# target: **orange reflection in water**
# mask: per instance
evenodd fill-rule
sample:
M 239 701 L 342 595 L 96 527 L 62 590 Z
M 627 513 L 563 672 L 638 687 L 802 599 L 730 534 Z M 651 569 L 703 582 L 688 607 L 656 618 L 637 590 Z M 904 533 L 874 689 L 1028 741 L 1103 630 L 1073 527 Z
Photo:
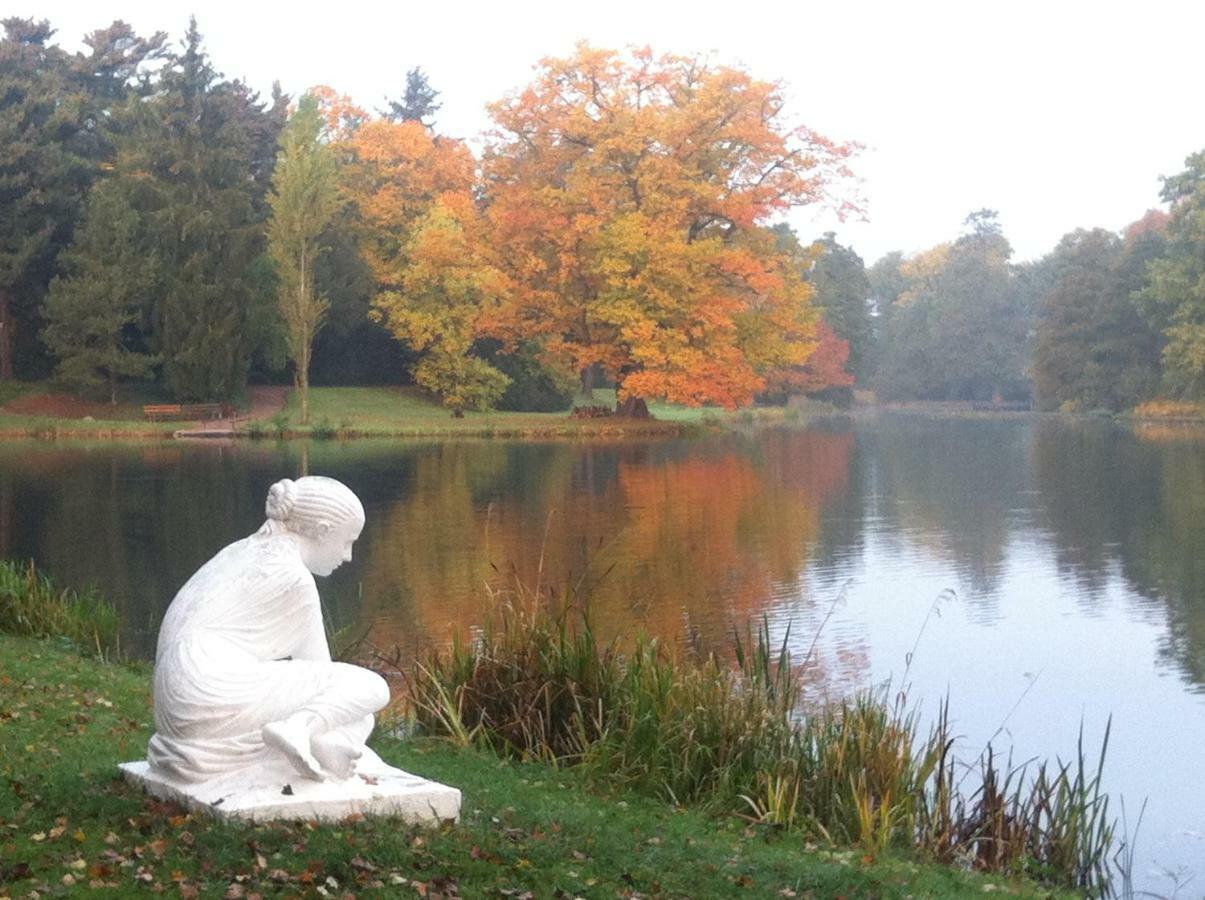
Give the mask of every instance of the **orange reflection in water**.
M 524 453 L 509 445 L 446 444 L 424 449 L 415 463 L 413 490 L 385 511 L 375 511 L 366 553 L 362 616 L 375 622 L 372 637 L 377 645 L 412 650 L 428 642 L 442 643 L 487 617 L 491 589 L 503 591 L 518 581 L 563 592 L 567 585 L 578 585 L 601 637 L 630 636 L 641 630 L 663 638 L 688 639 L 707 647 L 726 645 L 733 627 L 761 618 L 777 595 L 793 594 L 819 532 L 823 504 L 848 484 L 852 433 L 794 432 L 706 448 L 659 445 L 555 445 Z

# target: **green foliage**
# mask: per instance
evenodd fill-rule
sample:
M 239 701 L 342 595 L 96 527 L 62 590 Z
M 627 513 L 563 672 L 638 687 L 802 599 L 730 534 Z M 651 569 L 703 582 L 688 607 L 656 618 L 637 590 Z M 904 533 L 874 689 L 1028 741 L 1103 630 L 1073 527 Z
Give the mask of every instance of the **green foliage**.
M 460 415 L 467 410 L 485 410 L 495 408 L 511 380 L 483 359 L 447 352 L 437 349 L 427 354 L 414 369 L 414 377 L 417 384 L 439 396 L 445 407 Z
M 45 313 L 47 325 L 42 334 L 44 342 L 58 360 L 56 379 L 77 390 L 88 390 L 105 384 L 110 403 L 116 404 L 116 385 L 118 377 L 146 377 L 157 358 L 132 346 L 130 334 L 145 317 L 154 280 L 154 259 L 145 257 L 140 249 L 144 244 L 137 215 L 122 193 L 106 182 L 91 190 L 85 220 L 70 249 L 59 258 L 64 274 L 52 283 Z
M 267 270 L 258 263 L 264 249 L 265 196 L 277 123 L 241 83 L 220 81 L 201 48 L 201 36 L 192 22 L 182 51 L 172 56 L 159 81 L 155 97 L 140 105 L 133 131 L 120 140 L 115 181 L 147 223 L 145 252 L 158 260 L 157 298 L 151 313 L 151 344 L 162 357 L 164 378 L 173 395 L 182 400 L 231 398 L 242 390 L 254 351 L 266 341 L 275 320 L 269 300 Z
M 53 32 L 48 22 L 11 18 L 4 20 L 4 37 L 0 41 L 0 208 L 5 212 L 0 218 L 0 377 L 44 371 L 45 357 L 35 335 L 42 324 L 41 305 L 54 272 L 55 257 L 70 242 L 86 193 L 113 153 L 113 134 L 124 125 L 124 105 L 144 87 L 143 63 L 162 54 L 163 34 L 144 40 L 119 21 L 84 38 L 89 51 L 72 57 L 50 42 Z
M 19 636 L 64 638 L 81 651 L 106 657 L 116 652 L 118 647 L 118 623 L 116 610 L 91 592 L 79 593 L 65 589 L 56 589 L 47 577 L 37 571 L 32 561 L 25 566 L 6 561 L 0 561 L 0 633 Z
M 49 41 L 53 33 L 47 21 L 4 18 L 4 35 L 0 43 L 0 211 L 0 351 L 0 377 L 11 378 L 14 374 L 15 339 L 32 336 L 38 321 L 38 307 L 50 278 L 54 256 L 68 240 L 93 169 L 74 141 L 82 129 L 83 96 L 72 82 L 68 55 Z
M 1164 180 L 1162 198 L 1171 205 L 1171 217 L 1167 230 L 1167 243 L 1164 255 L 1149 264 L 1149 283 L 1138 295 L 1150 318 L 1157 323 L 1166 323 L 1167 344 L 1163 351 L 1166 378 L 1170 387 L 1181 395 L 1198 397 L 1205 393 L 1205 150 L 1187 157 L 1185 171 Z
M 850 248 L 837 243 L 833 233 L 829 232 L 810 246 L 814 261 L 806 278 L 816 291 L 815 301 L 821 308 L 824 319 L 839 337 L 849 343 L 848 370 L 861 380 L 870 375 L 872 332 L 869 310 L 870 285 L 862 258 Z
M 499 341 L 487 339 L 477 342 L 483 356 L 492 366 L 511 380 L 497 403 L 497 409 L 507 411 L 542 412 L 563 412 L 571 407 L 578 380 L 563 370 L 545 365 L 539 358 L 538 348 L 526 344 L 518 346 L 513 353 L 504 352 Z
M 797 829 L 818 840 L 857 845 L 872 853 L 909 846 L 949 861 L 972 859 L 978 868 L 1015 874 L 1028 873 L 1062 886 L 1103 891 L 1110 877 L 1108 855 L 1113 838 L 1106 797 L 1099 792 L 1104 749 L 1094 771 L 1081 753 L 1075 765 L 1040 767 L 1032 781 L 1023 768 L 997 772 L 989 749 L 976 791 L 962 794 L 963 776 L 949 754 L 952 738 L 947 714 L 924 736 L 905 698 L 871 694 L 800 716 L 798 675 L 785 645 L 774 647 L 765 626 L 757 635 L 734 636 L 733 659 L 682 657 L 658 642 L 639 637 L 625 653 L 617 641 L 600 646 L 585 616 L 568 600 L 554 609 L 547 599 L 522 589 L 470 647 L 460 642 L 417 663 L 409 680 L 419 725 L 462 744 L 482 746 L 511 757 L 579 766 L 599 781 L 718 811 L 751 813 L 760 824 Z
M 1012 251 L 991 210 L 979 210 L 966 218 L 967 232 L 951 245 L 941 245 L 901 264 L 900 273 L 907 283 L 885 320 L 876 390 L 886 399 L 985 400 L 994 396 L 1025 397 L 1029 392 L 1027 373 L 1031 316 L 1008 261 Z
M 434 123 L 429 120 L 443 105 L 435 101 L 440 92 L 432 88 L 426 75 L 419 66 L 406 72 L 406 87 L 401 101 L 387 100 L 389 109 L 382 114 L 394 122 L 415 121 L 428 127 Z
M 1141 286 L 1146 252 L 1132 241 L 1124 243 L 1116 234 L 1102 229 L 1068 233 L 1046 261 L 1053 273 L 1053 284 L 1041 302 L 1034 365 L 1035 391 L 1045 408 L 1106 409 L 1115 411 L 1131 407 L 1150 397 L 1158 387 L 1160 337 L 1140 316 L 1130 294 Z
M 279 281 L 277 299 L 295 369 L 295 380 L 301 396 L 301 424 L 309 424 L 308 396 L 310 363 L 314 338 L 323 325 L 330 303 L 316 285 L 316 263 L 327 247 L 324 237 L 342 206 L 339 190 L 337 166 L 333 150 L 323 140 L 324 123 L 316 99 L 308 93 L 301 101 L 281 136 L 281 151 L 273 178 L 273 188 L 269 201 L 272 212 L 268 225 L 268 249 L 275 263 Z

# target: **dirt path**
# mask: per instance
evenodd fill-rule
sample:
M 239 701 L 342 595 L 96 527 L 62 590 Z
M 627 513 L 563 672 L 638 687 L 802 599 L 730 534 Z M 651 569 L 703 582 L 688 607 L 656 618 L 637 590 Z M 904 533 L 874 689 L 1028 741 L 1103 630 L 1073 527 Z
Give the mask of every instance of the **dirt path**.
M 272 386 L 259 385 L 247 387 L 250 403 L 249 410 L 245 413 L 239 415 L 236 420 L 257 419 L 266 419 L 284 410 L 287 403 L 289 387 L 285 386 Z

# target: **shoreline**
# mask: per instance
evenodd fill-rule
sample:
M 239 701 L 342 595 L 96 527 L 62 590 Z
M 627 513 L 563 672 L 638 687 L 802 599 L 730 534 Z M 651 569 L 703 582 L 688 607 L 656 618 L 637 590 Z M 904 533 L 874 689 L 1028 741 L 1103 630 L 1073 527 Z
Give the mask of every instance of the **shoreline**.
M 395 421 L 345 422 L 336 427 L 326 420 L 304 427 L 272 419 L 196 422 L 147 422 L 39 417 L 30 423 L 29 417 L 0 411 L 0 440 L 63 441 L 75 440 L 160 442 L 331 441 L 430 439 L 576 440 L 675 439 L 716 433 L 778 427 L 805 427 L 811 423 L 834 419 L 863 420 L 883 415 L 939 420 L 1008 421 L 1053 420 L 1068 422 L 1105 422 L 1140 429 L 1159 427 L 1189 430 L 1205 428 L 1205 416 L 1169 415 L 1143 415 L 1134 411 L 1110 414 L 1083 412 L 973 409 L 969 403 L 955 401 L 862 405 L 843 410 L 794 411 L 788 407 L 760 407 L 717 415 L 712 410 L 690 411 L 693 415 L 644 420 L 613 417 L 573 419 L 567 415 L 509 412 L 484 414 L 482 422 L 474 418 L 433 422 L 431 416 L 400 417 Z
M 189 896 L 247 896 L 285 892 L 309 895 L 320 885 L 339 897 L 345 889 L 361 896 L 533 896 L 555 886 L 555 896 L 652 896 L 724 898 L 735 892 L 769 896 L 858 896 L 955 898 L 994 892 L 1024 897 L 1072 898 L 1081 893 L 1037 884 L 1022 877 L 970 872 L 911 853 L 816 843 L 744 817 L 679 806 L 632 791 L 600 788 L 586 774 L 541 762 L 516 762 L 437 738 L 402 738 L 388 722 L 371 743 L 389 763 L 462 789 L 465 799 L 461 823 L 424 828 L 357 816 L 328 826 L 304 821 L 255 824 L 217 820 L 145 796 L 118 776 L 116 764 L 143 756 L 150 731 L 150 668 L 90 659 L 51 640 L 0 635 L 0 767 L 0 796 L 11 809 L 3 822 L 13 830 L 0 852 L 0 897 L 50 894 L 88 887 L 112 892 L 163 891 Z

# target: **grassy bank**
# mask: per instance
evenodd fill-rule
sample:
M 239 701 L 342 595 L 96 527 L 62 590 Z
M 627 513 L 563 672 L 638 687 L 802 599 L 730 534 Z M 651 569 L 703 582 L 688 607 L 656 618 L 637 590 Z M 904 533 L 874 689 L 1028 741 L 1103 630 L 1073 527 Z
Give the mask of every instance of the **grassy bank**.
M 427 730 L 510 757 L 575 766 L 598 782 L 748 820 L 810 840 L 856 847 L 868 855 L 899 850 L 981 870 L 1034 877 L 1052 885 L 1102 892 L 1109 884 L 1114 826 L 1099 787 L 1104 754 L 1080 754 L 1067 765 L 1003 768 L 991 752 L 965 766 L 950 755 L 953 738 L 945 711 L 926 734 L 905 698 L 876 693 L 800 715 L 798 672 L 785 648 L 772 649 L 767 633 L 734 637 L 733 658 L 698 657 L 640 638 L 631 647 L 599 644 L 579 610 L 563 606 L 555 613 L 540 599 L 520 595 L 478 639 L 417 664 L 411 679 L 419 720 Z
M 452 747 L 447 741 L 376 739 L 373 746 L 393 764 L 462 788 L 464 823 L 424 832 L 387 821 L 350 821 L 330 827 L 301 822 L 256 826 L 216 822 L 142 796 L 116 777 L 115 764 L 143 756 L 150 731 L 150 671 L 93 661 L 42 640 L 0 636 L 0 897 L 58 894 L 89 886 L 110 897 L 155 890 L 185 897 L 321 896 L 610 897 L 962 897 L 994 890 L 1024 896 L 1053 896 L 1026 883 L 965 873 L 887 853 L 823 849 L 781 829 L 683 809 L 620 788 L 603 795 L 586 773 L 535 762 L 509 762 L 481 750 Z
M 447 436 L 523 438 L 568 437 L 676 436 L 683 433 L 685 420 L 635 420 L 610 417 L 595 419 L 574 419 L 567 412 L 535 413 L 493 411 L 485 412 L 468 411 L 459 419 L 418 389 L 399 387 L 327 387 L 312 389 L 310 399 L 310 425 L 300 426 L 300 406 L 296 391 L 290 391 L 286 408 L 274 416 L 253 420 L 241 426 L 241 430 L 255 437 L 309 437 L 332 438 L 375 437 L 438 437 Z
M 690 407 L 658 402 L 650 403 L 651 421 L 616 417 L 572 418 L 567 411 L 547 413 L 469 411 L 457 419 L 430 396 L 415 388 L 383 386 L 379 387 L 321 387 L 311 389 L 309 425 L 300 425 L 300 406 L 296 391 L 290 390 L 283 409 L 263 410 L 249 404 L 235 422 L 204 422 L 204 428 L 231 431 L 242 437 L 274 439 L 290 438 L 427 437 L 576 438 L 672 437 L 712 428 L 796 424 L 833 411 L 822 404 L 726 411 L 717 407 Z M 131 395 L 115 408 L 52 392 L 51 385 L 10 383 L 10 389 L 0 395 L 0 437 L 166 439 L 178 430 L 196 428 L 198 423 L 176 421 L 150 422 L 141 415 L 142 402 L 164 402 L 164 398 Z M 616 406 L 614 390 L 595 390 L 593 398 L 577 397 L 575 405 Z

